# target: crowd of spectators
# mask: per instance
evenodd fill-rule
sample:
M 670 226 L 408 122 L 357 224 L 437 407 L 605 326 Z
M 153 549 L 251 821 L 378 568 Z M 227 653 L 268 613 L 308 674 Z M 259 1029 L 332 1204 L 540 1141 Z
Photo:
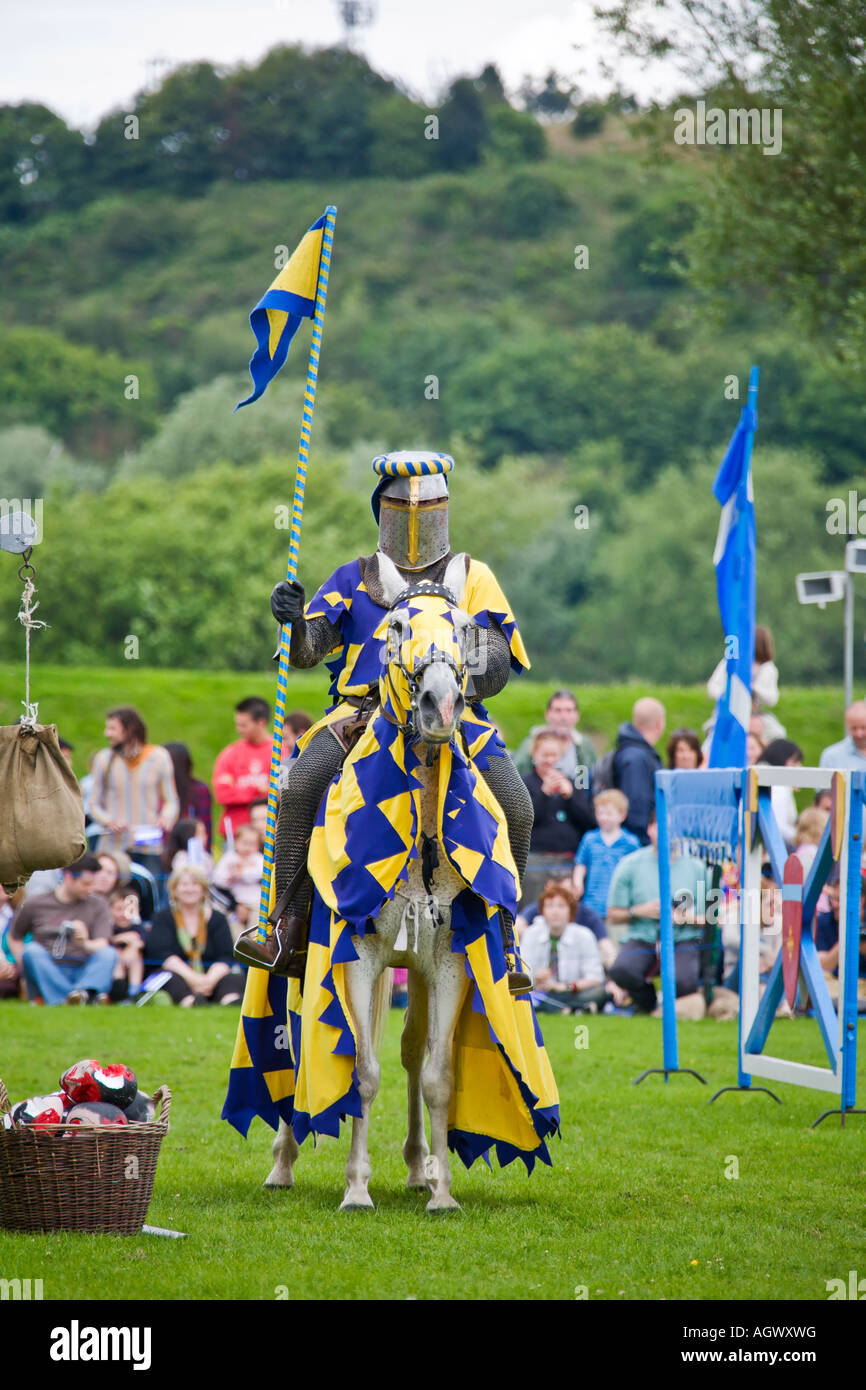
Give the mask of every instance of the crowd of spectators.
M 237 1004 L 243 996 L 245 971 L 233 958 L 233 940 L 256 919 L 261 897 L 272 747 L 269 704 L 252 696 L 234 707 L 236 739 L 217 756 L 213 775 L 214 797 L 207 783 L 195 777 L 190 751 L 184 743 L 153 744 L 141 713 L 127 705 L 109 710 L 104 727 L 106 747 L 97 751 L 82 785 L 89 850 L 71 867 L 37 872 L 12 898 L 0 887 L 0 997 L 26 997 L 38 1005 L 148 1002 L 157 996 L 185 1007 L 204 1003 Z M 297 738 L 312 724 L 308 715 L 296 710 L 285 719 L 283 754 L 290 757 Z M 214 800 L 219 814 L 219 844 L 213 830 Z M 61 740 L 68 758 L 72 746 Z
M 139 711 L 124 705 L 107 712 L 105 742 L 82 782 L 90 850 L 67 869 L 39 872 L 11 899 L 0 887 L 0 998 L 20 995 L 45 1004 L 120 1003 L 160 997 L 182 1006 L 238 1003 L 243 996 L 244 970 L 232 957 L 233 941 L 259 914 L 272 750 L 269 704 L 255 695 L 234 706 L 235 739 L 218 754 L 211 785 L 195 777 L 190 749 L 183 743 L 153 744 Z M 512 756 L 533 802 L 534 824 L 516 927 L 522 956 L 534 979 L 533 1003 L 539 1011 L 655 1010 L 660 911 L 655 772 L 664 765 L 680 773 L 706 766 L 713 728 L 676 727 L 665 742 L 667 711 L 659 700 L 641 695 L 605 753 L 579 728 L 581 710 L 574 692 L 559 688 Z M 702 860 L 674 848 L 671 863 L 677 998 L 696 995 L 710 978 L 725 991 L 738 990 L 738 882 L 734 863 L 713 872 Z M 772 710 L 780 696 L 770 631 L 758 627 L 747 762 L 796 769 L 804 758 Z M 817 792 L 813 804 L 798 812 L 794 786 L 773 786 L 772 806 L 787 849 L 810 867 L 830 812 L 830 793 Z M 866 768 L 866 701 L 855 701 L 845 713 L 846 738 L 822 751 L 821 767 Z M 838 966 L 839 886 L 831 877 L 815 913 L 816 946 L 829 979 Z M 781 889 L 764 865 L 762 967 L 769 969 L 780 945 Z M 312 721 L 300 710 L 285 719 L 283 759 Z M 723 900 L 713 933 L 702 908 L 712 887 Z M 724 691 L 724 662 L 707 682 L 712 699 Z

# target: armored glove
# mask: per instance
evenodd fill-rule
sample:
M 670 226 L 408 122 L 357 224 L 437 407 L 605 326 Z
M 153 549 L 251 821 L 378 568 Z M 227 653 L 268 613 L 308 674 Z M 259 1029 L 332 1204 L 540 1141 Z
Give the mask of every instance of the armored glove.
M 272 612 L 277 622 L 283 625 L 292 624 L 302 617 L 305 601 L 305 593 L 303 585 L 296 581 L 280 581 L 272 591 L 270 601 Z

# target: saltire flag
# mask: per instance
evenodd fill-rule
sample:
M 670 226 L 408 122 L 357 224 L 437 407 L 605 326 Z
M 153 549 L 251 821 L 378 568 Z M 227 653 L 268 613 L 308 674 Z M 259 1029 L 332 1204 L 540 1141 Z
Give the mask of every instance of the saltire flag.
M 236 405 L 235 410 L 258 400 L 285 362 L 292 339 L 304 317 L 312 318 L 314 314 L 324 231 L 327 215 L 325 212 L 307 231 L 283 269 L 279 272 L 267 291 L 250 315 L 250 325 L 258 344 L 249 365 L 253 386 L 252 394 Z
M 709 768 L 741 768 L 746 766 L 746 743 L 752 707 L 752 668 L 754 656 L 756 595 L 756 532 L 751 467 L 752 442 L 757 425 L 756 403 L 758 384 L 758 367 L 751 369 L 748 399 L 713 484 L 713 492 L 722 509 L 713 560 L 716 569 L 718 600 L 725 639 L 726 688 L 717 706 L 709 758 Z

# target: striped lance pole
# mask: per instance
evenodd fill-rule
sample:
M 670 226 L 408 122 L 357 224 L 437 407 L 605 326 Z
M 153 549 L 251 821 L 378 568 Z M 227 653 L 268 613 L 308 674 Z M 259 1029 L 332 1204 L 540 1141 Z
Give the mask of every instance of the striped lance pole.
M 326 299 L 334 226 L 337 208 L 329 204 L 326 213 L 312 327 L 312 339 L 309 351 L 290 533 L 287 581 L 296 579 L 307 467 Z M 269 914 L 279 793 L 279 778 L 281 763 L 291 629 L 291 624 L 282 626 L 276 692 L 273 742 L 267 810 L 267 823 L 263 853 L 264 863 L 258 929 L 258 938 L 263 941 L 269 934 L 267 919 Z

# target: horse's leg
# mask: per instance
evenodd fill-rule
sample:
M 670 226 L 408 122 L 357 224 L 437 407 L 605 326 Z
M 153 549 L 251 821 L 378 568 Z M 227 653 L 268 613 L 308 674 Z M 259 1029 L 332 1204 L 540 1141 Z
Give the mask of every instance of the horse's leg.
M 407 1137 L 402 1150 L 408 1168 L 407 1187 L 427 1190 L 429 1186 L 426 1165 L 429 1151 L 425 1135 L 421 1073 L 427 1036 L 427 990 L 425 982 L 416 970 L 408 971 L 408 1002 L 401 1042 L 401 1060 L 407 1074 L 408 1104 L 408 1124 Z
M 299 1152 L 299 1148 L 291 1128 L 285 1121 L 280 1120 L 277 1134 L 272 1146 L 272 1154 L 274 1165 L 264 1184 L 265 1188 L 294 1187 L 293 1166 Z
M 374 993 L 376 981 L 382 967 L 375 953 L 361 941 L 358 950 L 360 959 L 347 965 L 345 975 L 348 1003 L 356 1026 L 357 1042 L 356 1067 L 362 1104 L 362 1116 L 353 1118 L 352 1139 L 346 1166 L 346 1188 L 340 1210 L 373 1209 L 374 1205 L 367 1189 L 371 1171 L 368 1152 L 368 1128 L 370 1107 L 377 1093 L 380 1080 L 380 1067 L 374 1051 L 372 1038 Z
M 426 1208 L 428 1212 L 459 1210 L 459 1205 L 450 1194 L 451 1175 L 447 1146 L 447 1128 L 453 1081 L 452 1047 L 455 1026 L 468 982 L 465 973 L 463 955 L 449 952 L 437 959 L 433 981 L 429 983 L 429 1057 L 422 1071 L 422 1086 L 431 1121 L 431 1155 L 427 1163 L 429 1184 L 432 1194 Z

